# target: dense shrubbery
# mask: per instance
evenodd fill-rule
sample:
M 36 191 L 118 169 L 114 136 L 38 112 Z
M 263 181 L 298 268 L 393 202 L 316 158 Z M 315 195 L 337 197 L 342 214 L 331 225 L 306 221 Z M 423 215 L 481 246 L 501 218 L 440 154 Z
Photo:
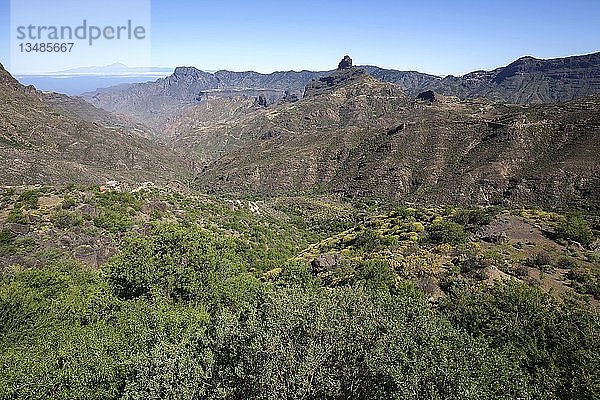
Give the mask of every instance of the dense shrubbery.
M 75 213 L 64 210 L 59 210 L 52 215 L 51 220 L 55 227 L 62 229 L 83 225 L 83 217 Z
M 126 300 L 113 296 L 111 287 L 96 272 L 83 270 L 73 264 L 40 270 L 14 271 L 0 286 L 1 366 L 0 398 L 127 399 L 152 398 L 209 398 L 218 399 L 261 398 L 299 399 L 462 398 L 512 398 L 528 395 L 525 379 L 509 357 L 503 357 L 484 342 L 461 333 L 428 306 L 419 290 L 407 283 L 397 287 L 394 293 L 376 287 L 327 290 L 316 287 L 261 284 L 241 274 L 221 286 L 223 295 L 207 299 L 208 304 L 174 301 L 159 294 Z
M 593 233 L 589 224 L 581 214 L 577 213 L 570 213 L 560 221 L 557 227 L 557 232 L 558 236 L 564 239 L 570 239 L 585 245 L 589 245 L 593 240 Z
M 495 216 L 499 213 L 499 209 L 492 207 L 487 208 L 465 209 L 457 210 L 452 216 L 452 221 L 457 223 L 463 226 L 468 227 L 472 230 L 475 230 L 480 227 L 486 225 L 490 224 Z
M 438 220 L 428 226 L 426 232 L 427 232 L 426 239 L 429 243 L 440 244 L 446 243 L 454 245 L 462 245 L 466 243 L 468 237 L 468 233 L 466 233 L 462 225 L 451 221 Z
M 27 223 L 27 219 L 20 205 L 19 204 L 15 204 L 14 208 L 10 210 L 7 216 L 6 221 L 6 222 L 10 223 L 14 223 L 23 224 Z
M 14 247 L 13 245 L 16 237 L 10 230 L 6 229 L 2 229 L 0 232 L 0 255 L 8 255 L 14 251 Z
M 37 208 L 40 195 L 40 192 L 37 190 L 26 190 L 19 195 L 18 201 L 27 207 L 32 209 Z
M 192 300 L 212 298 L 217 294 L 218 286 L 233 276 L 244 271 L 245 266 L 242 261 L 244 254 L 239 251 L 234 240 L 220 237 L 209 231 L 171 226 L 157 227 L 150 237 L 133 237 L 128 240 L 123 250 L 106 268 L 107 279 L 120 298 L 129 299 L 150 295 L 160 295 L 169 299 L 190 301 Z
M 100 271 L 84 268 L 74 262 L 54 257 L 47 267 L 33 269 L 5 268 L 0 283 L 0 398 L 63 399 L 493 399 L 535 398 L 546 399 L 594 398 L 599 392 L 600 324 L 597 313 L 573 301 L 559 302 L 539 290 L 516 283 L 483 289 L 457 288 L 438 308 L 432 307 L 415 284 L 400 279 L 384 259 L 367 259 L 367 252 L 384 250 L 394 244 L 374 230 L 366 229 L 351 240 L 365 257 L 351 266 L 349 278 L 334 288 L 324 288 L 303 262 L 287 260 L 291 247 L 277 241 L 276 235 L 254 224 L 232 236 L 191 224 L 157 225 L 146 235 L 127 236 L 119 253 Z M 425 237 L 432 243 L 464 244 L 468 235 L 456 222 L 438 221 L 426 226 Z M 98 207 L 125 215 L 140 205 L 136 198 L 117 197 Z M 0 246 L 15 247 L 15 236 L 4 229 L 0 235 Z M 243 225 L 235 213 L 227 223 Z M 270 248 L 258 243 L 276 243 Z
M 561 302 L 537 288 L 515 283 L 499 285 L 487 289 L 459 290 L 445 300 L 441 306 L 441 311 L 455 326 L 487 341 L 493 349 L 498 350 L 518 363 L 524 374 L 532 398 L 588 399 L 595 398 L 600 392 L 600 382 L 597 378 L 600 373 L 597 362 L 600 357 L 600 322 L 598 313 L 589 309 L 571 299 Z
M 355 247 L 361 251 L 366 252 L 372 252 L 382 248 L 383 247 L 395 244 L 391 237 L 385 237 L 380 234 L 376 231 L 372 229 L 366 229 L 359 232 L 356 236 L 352 243 Z

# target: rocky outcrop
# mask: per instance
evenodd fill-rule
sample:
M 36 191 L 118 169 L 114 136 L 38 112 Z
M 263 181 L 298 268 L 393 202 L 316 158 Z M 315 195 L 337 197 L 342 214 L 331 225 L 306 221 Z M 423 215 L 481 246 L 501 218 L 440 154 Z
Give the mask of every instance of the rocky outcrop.
M 338 65 L 338 70 L 342 70 L 352 68 L 353 66 L 353 62 L 351 58 L 347 55 L 341 60 L 341 61 Z
M 315 259 L 311 262 L 312 272 L 317 275 L 322 273 L 329 272 L 337 267 L 344 261 L 343 257 L 339 254 L 335 253 L 328 253 L 326 254 L 322 254 Z
M 267 107 L 268 105 L 267 99 L 265 95 L 264 94 L 260 94 L 255 100 L 255 104 L 260 107 Z
M 359 79 L 367 77 L 368 75 L 364 69 L 355 67 L 352 66 L 352 61 L 349 56 L 345 56 L 343 60 L 340 63 L 337 70 L 332 73 L 332 74 L 310 82 L 307 86 L 304 93 L 304 98 L 307 98 L 327 94 L 332 92 L 338 88 L 357 82 Z
M 299 99 L 298 95 L 294 93 L 290 93 L 289 91 L 285 91 L 284 93 L 284 97 L 282 98 L 282 102 L 287 103 L 293 103 L 299 101 Z

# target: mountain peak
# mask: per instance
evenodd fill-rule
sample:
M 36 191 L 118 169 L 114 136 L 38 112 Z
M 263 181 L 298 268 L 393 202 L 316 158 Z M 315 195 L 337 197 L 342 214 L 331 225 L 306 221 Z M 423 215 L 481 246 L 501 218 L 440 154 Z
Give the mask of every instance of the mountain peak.
M 350 56 L 346 55 L 341 61 L 338 66 L 338 70 L 340 70 L 349 69 L 353 67 L 353 62 Z
M 183 66 L 181 67 L 176 67 L 173 75 L 179 76 L 192 75 L 196 75 L 203 72 L 194 67 L 189 67 Z

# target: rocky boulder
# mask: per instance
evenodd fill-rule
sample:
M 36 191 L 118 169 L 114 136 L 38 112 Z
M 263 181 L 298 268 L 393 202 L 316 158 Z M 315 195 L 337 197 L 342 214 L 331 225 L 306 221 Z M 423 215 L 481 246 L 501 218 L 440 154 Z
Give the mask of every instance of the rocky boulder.
M 340 254 L 330 253 L 322 254 L 315 259 L 311 262 L 312 270 L 314 274 L 318 274 L 331 271 L 335 269 L 339 265 L 343 258 Z

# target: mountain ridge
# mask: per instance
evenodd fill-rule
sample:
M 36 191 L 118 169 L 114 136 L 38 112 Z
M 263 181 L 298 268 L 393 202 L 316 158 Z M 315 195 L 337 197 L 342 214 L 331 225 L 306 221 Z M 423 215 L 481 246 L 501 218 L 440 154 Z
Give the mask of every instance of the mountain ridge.
M 472 72 L 459 77 L 450 75 L 426 87 L 427 89 L 450 95 L 466 98 L 484 97 L 494 101 L 518 104 L 538 104 L 564 102 L 594 94 L 600 93 L 600 52 L 583 55 L 548 59 L 541 59 L 530 56 L 524 56 L 503 67 L 499 67 L 489 71 L 481 70 Z
M 549 207 L 570 206 L 600 209 L 599 148 L 597 138 L 600 133 L 599 117 L 600 95 L 565 103 L 531 106 L 497 104 L 484 99 L 468 100 L 428 92 L 416 99 L 403 93 L 399 86 L 377 80 L 358 69 L 337 70 L 332 75 L 309 84 L 304 99 L 292 104 L 280 104 L 246 116 L 238 125 L 232 124 L 214 126 L 210 136 L 197 136 L 198 148 L 214 146 L 220 148 L 220 152 L 197 177 L 197 184 L 204 190 L 235 195 L 244 193 L 280 195 L 299 191 L 340 193 L 346 196 L 390 197 L 407 201 L 460 204 L 507 205 L 539 204 Z M 234 136 L 235 141 L 217 141 Z
M 481 70 L 472 72 L 459 77 L 450 75 L 443 78 L 414 71 L 401 71 L 370 66 L 361 67 L 376 79 L 399 85 L 404 92 L 412 96 L 428 90 L 463 99 L 482 97 L 498 102 L 520 104 L 539 104 L 565 102 L 600 92 L 600 52 L 585 55 L 551 59 L 539 59 L 529 56 L 522 57 L 504 66 L 489 71 Z M 111 112 L 121 113 L 133 118 L 138 122 L 150 124 L 154 129 L 161 129 L 165 117 L 172 117 L 183 107 L 199 104 L 206 96 L 205 92 L 210 91 L 212 96 L 242 96 L 259 97 L 258 91 L 265 91 L 266 104 L 275 103 L 289 96 L 303 97 L 305 87 L 311 82 L 331 75 L 334 71 L 287 71 L 264 74 L 252 71 L 240 72 L 221 70 L 214 73 L 205 72 L 193 67 L 177 67 L 171 75 L 155 81 L 100 89 L 82 96 L 96 106 Z
M 94 109 L 88 103 L 76 105 L 81 100 L 71 99 L 66 96 L 39 92 L 32 87 L 26 87 L 18 83 L 2 66 L 0 72 L 0 97 L 2 104 L 0 111 L 0 164 L 3 170 L 0 180 L 0 185 L 51 184 L 66 184 L 70 183 L 99 184 L 114 180 L 134 184 L 150 181 L 166 184 L 183 179 L 190 173 L 192 162 L 165 147 L 143 137 L 144 129 L 141 125 L 135 130 L 136 125 Z

